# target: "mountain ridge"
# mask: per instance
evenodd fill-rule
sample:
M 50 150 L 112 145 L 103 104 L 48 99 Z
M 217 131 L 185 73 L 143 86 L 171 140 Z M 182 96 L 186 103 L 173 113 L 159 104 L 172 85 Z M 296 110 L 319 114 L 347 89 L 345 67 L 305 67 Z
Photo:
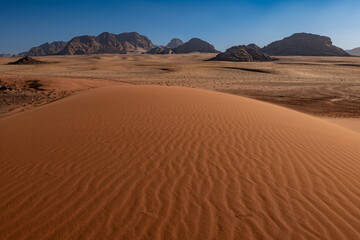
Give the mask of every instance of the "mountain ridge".
M 87 35 L 75 37 L 69 41 L 67 45 L 57 55 L 81 55 L 88 54 L 111 53 L 121 53 L 134 52 L 138 51 L 141 52 L 145 52 L 155 47 L 149 38 L 136 32 L 129 32 L 117 34 L 107 33 L 109 32 L 104 32 L 96 36 L 91 36 Z

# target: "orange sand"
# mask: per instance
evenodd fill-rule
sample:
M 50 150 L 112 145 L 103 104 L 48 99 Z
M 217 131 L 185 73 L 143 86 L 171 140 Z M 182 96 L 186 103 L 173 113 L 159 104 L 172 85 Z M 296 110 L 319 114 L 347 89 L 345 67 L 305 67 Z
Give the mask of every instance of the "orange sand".
M 323 118 L 323 119 L 335 124 L 341 126 L 350 130 L 356 132 L 360 134 L 360 119 L 358 118 Z
M 307 115 L 269 104 L 232 95 L 201 90 L 172 87 L 138 86 L 115 86 L 90 90 L 32 110 L 0 119 L 0 239 L 356 239 L 360 239 L 360 135 Z

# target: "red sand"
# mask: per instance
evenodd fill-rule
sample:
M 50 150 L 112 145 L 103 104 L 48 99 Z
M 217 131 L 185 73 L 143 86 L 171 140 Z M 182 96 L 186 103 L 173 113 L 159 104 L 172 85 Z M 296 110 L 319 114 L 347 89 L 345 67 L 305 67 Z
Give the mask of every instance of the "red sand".
M 90 90 L 26 112 L 0 119 L 0 239 L 360 239 L 360 135 L 307 115 L 269 104 L 227 94 L 184 88 L 144 86 L 116 86 Z

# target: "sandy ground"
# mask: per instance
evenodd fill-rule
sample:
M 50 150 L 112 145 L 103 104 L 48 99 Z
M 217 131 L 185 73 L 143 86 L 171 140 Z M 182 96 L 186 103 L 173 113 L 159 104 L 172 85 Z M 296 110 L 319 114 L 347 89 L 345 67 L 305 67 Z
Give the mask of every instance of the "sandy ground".
M 54 63 L 34 66 L 11 66 L 5 64 L 16 59 L 6 58 L 0 58 L 0 80 L 11 84 L 16 80 L 20 86 L 25 85 L 25 81 L 38 81 L 46 91 L 37 91 L 35 95 L 39 96 L 44 103 L 52 101 L 77 91 L 107 84 L 107 81 L 140 85 L 144 84 L 191 87 L 230 93 L 249 97 L 273 103 L 318 116 L 356 118 L 360 118 L 360 57 L 283 57 L 274 62 L 256 63 L 208 62 L 204 61 L 214 56 L 213 54 L 190 54 L 188 55 L 170 55 L 166 56 L 154 55 L 106 55 L 38 57 L 39 60 Z M 0 113 L 10 112 L 25 107 L 29 108 L 39 101 L 28 104 L 29 96 L 22 100 L 16 99 L 25 94 L 14 92 L 15 100 L 6 102 L 0 103 Z M 1 99 L 9 99 L 8 96 Z
M 170 56 L 122 55 L 71 56 L 42 57 L 38 59 L 54 63 L 34 66 L 10 66 L 5 64 L 13 59 L 0 59 L 0 239 L 360 239 L 360 227 L 360 160 L 360 62 L 359 58 L 282 58 L 278 61 L 269 63 L 236 63 L 203 61 L 214 55 L 194 55 Z M 281 105 L 285 108 L 235 95 L 241 95 Z M 324 117 L 320 119 L 297 111 Z
M 360 147 L 360 135 L 317 118 L 284 108 L 262 102 L 227 94 L 187 88 L 148 86 L 112 86 L 86 91 L 38 108 L 0 119 L 0 239 L 360 239 L 360 233 Z
M 337 125 L 341 126 L 350 130 L 356 132 L 360 134 L 360 119 L 358 118 L 322 118 L 325 120 Z

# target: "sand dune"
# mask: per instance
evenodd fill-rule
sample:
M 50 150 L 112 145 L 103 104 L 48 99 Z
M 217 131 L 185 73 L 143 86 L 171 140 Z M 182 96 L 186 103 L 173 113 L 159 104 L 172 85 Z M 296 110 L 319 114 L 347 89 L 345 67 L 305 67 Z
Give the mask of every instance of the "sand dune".
M 174 87 L 134 86 L 116 86 L 89 90 L 35 109 L 0 119 L 0 239 L 360 239 L 360 135 L 307 115 L 269 104 L 232 95 L 207 91 Z
M 335 124 L 341 126 L 350 130 L 356 132 L 360 134 L 360 119 L 358 118 L 323 118 L 323 119 Z

